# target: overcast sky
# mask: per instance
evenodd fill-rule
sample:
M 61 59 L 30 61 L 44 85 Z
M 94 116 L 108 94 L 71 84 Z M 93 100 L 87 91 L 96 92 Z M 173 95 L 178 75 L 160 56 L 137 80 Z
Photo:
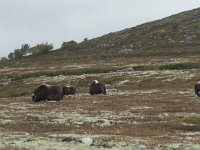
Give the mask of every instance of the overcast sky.
M 161 18 L 184 11 L 200 7 L 200 0 L 0 0 L 0 57 L 4 56 L 8 56 L 8 54 L 16 49 L 21 47 L 21 45 L 27 43 L 33 46 L 42 42 L 46 42 L 53 43 L 55 48 L 59 48 L 64 40 L 65 41 L 74 40 L 78 42 L 82 41 L 86 37 L 90 39 L 96 37 L 103 35 L 107 33 L 122 30 L 126 28 L 131 27 L 150 21 Z

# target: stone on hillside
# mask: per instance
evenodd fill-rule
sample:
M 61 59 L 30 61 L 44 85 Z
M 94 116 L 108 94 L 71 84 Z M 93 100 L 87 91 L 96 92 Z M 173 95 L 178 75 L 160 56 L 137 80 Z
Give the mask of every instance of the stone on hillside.
M 93 144 L 93 139 L 89 137 L 85 137 L 81 139 L 81 142 L 84 144 L 89 145 L 89 146 Z
M 190 36 L 186 36 L 185 40 L 187 43 L 191 43 L 194 38 L 196 38 L 196 36 L 194 35 L 188 35 Z
M 125 81 L 121 81 L 116 85 L 121 86 L 131 81 L 127 80 L 123 80 Z
M 124 50 L 120 50 L 119 53 L 122 54 L 129 54 L 133 53 L 133 49 L 122 49 Z

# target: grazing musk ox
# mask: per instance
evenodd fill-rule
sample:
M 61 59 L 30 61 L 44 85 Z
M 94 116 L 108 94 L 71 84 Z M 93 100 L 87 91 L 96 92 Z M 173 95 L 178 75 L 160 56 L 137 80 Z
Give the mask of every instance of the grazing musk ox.
M 106 91 L 105 84 L 102 83 L 97 81 L 98 80 L 95 80 L 90 84 L 89 89 L 89 93 L 92 95 L 96 95 L 94 94 L 98 95 L 96 94 L 102 94 L 100 93 L 106 94 Z
M 64 86 L 63 89 L 63 95 L 74 95 L 76 92 L 76 87 L 72 86 Z
M 196 82 L 194 89 L 195 90 L 195 94 L 199 97 L 200 97 L 200 81 Z
M 40 85 L 34 92 L 32 98 L 32 100 L 36 102 L 44 100 L 44 101 L 49 100 L 54 100 L 59 101 L 63 99 L 63 91 L 61 87 L 60 86 L 56 86 L 43 84 L 44 85 Z

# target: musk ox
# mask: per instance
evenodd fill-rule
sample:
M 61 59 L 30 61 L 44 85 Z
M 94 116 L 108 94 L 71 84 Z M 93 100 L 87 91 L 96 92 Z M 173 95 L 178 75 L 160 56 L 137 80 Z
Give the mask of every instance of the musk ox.
M 76 92 L 76 87 L 72 86 L 64 86 L 63 89 L 63 95 L 74 95 Z
M 199 97 L 200 97 L 200 81 L 196 82 L 194 89 L 195 90 L 195 94 Z
M 44 100 L 46 102 L 48 100 L 54 100 L 59 101 L 63 99 L 63 91 L 61 87 L 59 86 L 48 85 L 42 84 L 44 85 L 40 85 L 34 92 L 32 98 L 32 100 L 36 102 Z
M 94 95 L 97 94 L 95 95 L 100 94 L 106 94 L 106 91 L 105 84 L 102 83 L 97 81 L 98 80 L 95 80 L 90 84 L 89 89 L 89 93 L 92 95 Z

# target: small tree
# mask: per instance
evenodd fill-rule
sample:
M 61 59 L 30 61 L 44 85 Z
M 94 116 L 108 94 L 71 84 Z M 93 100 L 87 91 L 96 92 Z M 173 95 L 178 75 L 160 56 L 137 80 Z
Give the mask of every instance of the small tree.
M 0 62 L 4 62 L 8 61 L 8 58 L 6 57 L 1 57 L 0 60 Z
M 45 54 L 52 50 L 53 48 L 53 44 L 50 44 L 46 42 L 46 43 L 37 44 L 36 46 L 30 48 L 30 45 L 28 44 L 23 44 L 21 47 L 21 49 L 18 49 L 14 50 L 14 52 L 9 53 L 8 57 L 10 60 L 21 59 L 23 56 L 28 55 L 40 55 Z
M 16 49 L 15 51 L 14 49 L 15 59 L 20 59 L 24 56 L 23 55 L 21 51 L 21 49 Z
M 73 41 L 64 42 L 62 43 L 61 48 L 76 48 L 78 44 L 76 43 L 78 42 L 71 40 Z
M 47 42 L 45 43 L 38 44 L 35 46 L 30 48 L 29 52 L 30 50 L 30 54 L 31 53 L 34 55 L 41 55 L 46 54 L 53 49 L 53 44 L 48 44 Z
M 9 53 L 8 57 L 10 60 L 14 60 L 15 59 L 15 55 L 14 52 L 10 52 L 12 53 Z
M 31 55 L 37 55 L 38 51 L 37 47 L 35 46 L 33 47 L 31 47 L 30 50 L 29 50 Z
M 20 47 L 22 48 L 20 49 L 23 56 L 28 54 L 30 49 L 30 45 L 28 44 L 24 44 Z
M 88 40 L 88 38 L 84 38 L 84 42 L 87 42 Z

